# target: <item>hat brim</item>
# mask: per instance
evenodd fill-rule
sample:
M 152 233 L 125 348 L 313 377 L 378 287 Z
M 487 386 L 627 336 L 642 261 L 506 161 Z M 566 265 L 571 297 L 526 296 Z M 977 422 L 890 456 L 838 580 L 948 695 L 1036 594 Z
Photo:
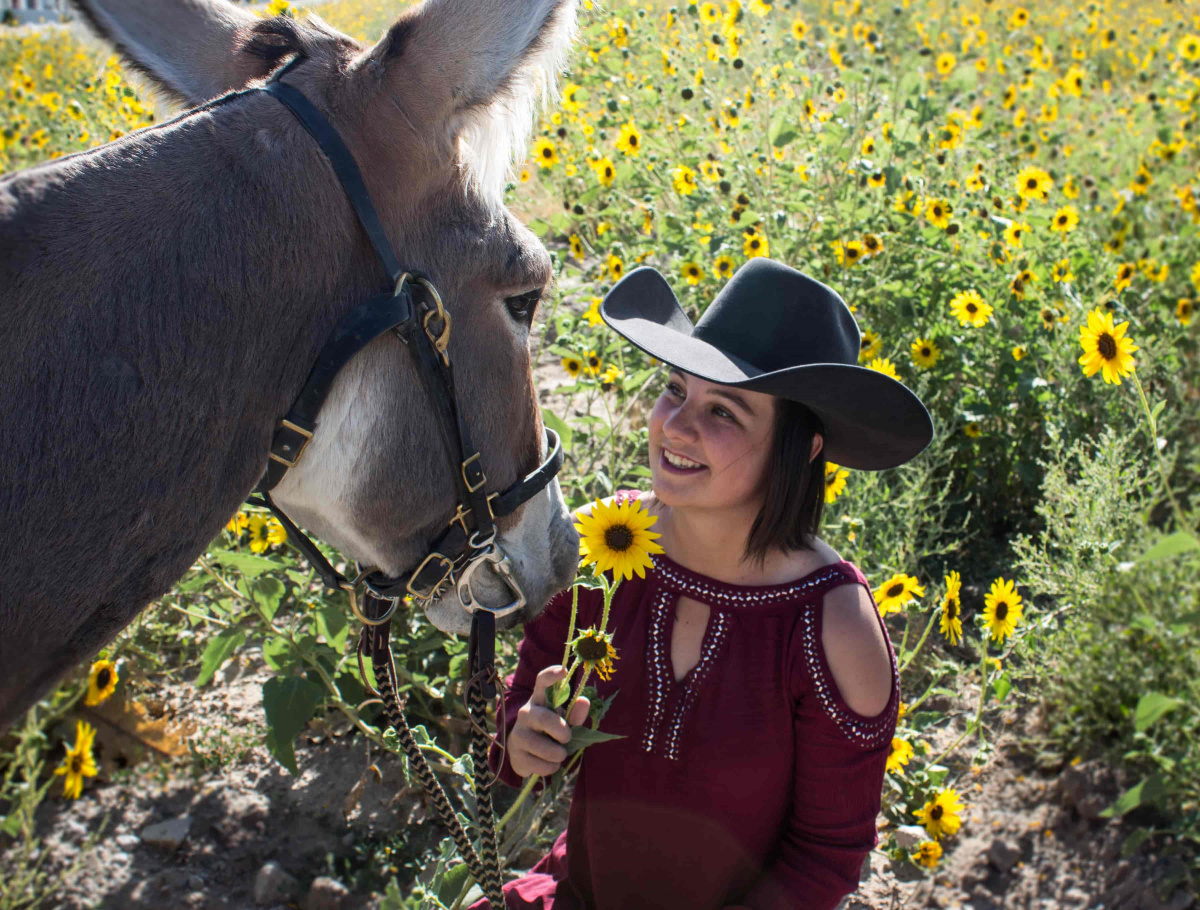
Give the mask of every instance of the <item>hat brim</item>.
M 601 317 L 611 328 L 642 351 L 667 364 L 711 382 L 743 388 L 797 401 L 809 407 L 821 420 L 825 430 L 823 448 L 826 460 L 852 469 L 881 470 L 896 467 L 912 459 L 927 447 L 933 436 L 932 418 L 919 398 L 902 383 L 876 370 L 840 363 L 807 364 L 766 372 L 691 335 L 692 325 L 666 281 L 653 269 L 640 269 L 628 275 L 611 290 L 599 307 Z

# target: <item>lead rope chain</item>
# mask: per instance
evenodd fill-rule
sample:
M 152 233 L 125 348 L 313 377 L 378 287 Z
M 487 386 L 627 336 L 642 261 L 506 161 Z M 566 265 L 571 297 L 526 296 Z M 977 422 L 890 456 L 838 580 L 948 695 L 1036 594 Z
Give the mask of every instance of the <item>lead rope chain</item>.
M 385 719 L 396 732 L 400 746 L 444 826 L 449 831 L 459 853 L 494 910 L 502 910 L 504 906 L 491 788 L 493 780 L 487 761 L 490 742 L 486 729 L 486 704 L 477 685 L 478 677 L 472 677 L 468 685 L 467 700 L 472 722 L 471 752 L 474 769 L 473 784 L 477 803 L 483 861 L 478 856 L 443 788 L 414 739 L 396 690 L 396 673 L 390 646 L 390 621 L 377 625 L 363 628 L 359 649 L 369 648 L 378 693 L 383 701 Z

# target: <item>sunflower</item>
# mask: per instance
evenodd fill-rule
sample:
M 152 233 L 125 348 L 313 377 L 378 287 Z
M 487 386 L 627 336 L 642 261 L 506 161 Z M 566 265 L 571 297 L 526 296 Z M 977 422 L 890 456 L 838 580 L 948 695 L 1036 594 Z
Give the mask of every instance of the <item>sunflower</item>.
M 956 294 L 952 300 L 950 306 L 952 314 L 956 316 L 963 326 L 971 325 L 978 328 L 986 324 L 993 310 L 973 288 Z
M 958 644 L 962 639 L 960 591 L 961 585 L 960 577 L 958 571 L 952 571 L 946 577 L 947 589 L 943 599 L 939 630 L 952 644 Z
M 93 743 L 96 732 L 95 728 L 83 721 L 77 721 L 75 741 L 74 746 L 66 747 L 67 753 L 63 763 L 53 772 L 57 776 L 65 776 L 63 796 L 74 799 L 80 797 L 83 786 L 83 778 L 95 776 L 98 772 L 93 753 Z
M 882 187 L 886 185 L 886 175 L 884 171 L 877 171 L 868 176 L 868 185 L 873 188 Z
M 943 836 L 955 834 L 961 825 L 961 812 L 966 808 L 953 788 L 949 788 L 938 792 L 935 797 L 914 813 L 917 819 L 924 827 L 929 836 L 935 840 L 941 840 Z
M 1002 642 L 1013 633 L 1022 616 L 1023 609 L 1021 596 L 1016 592 L 1013 582 L 999 577 L 993 583 L 989 592 L 985 597 L 984 620 L 993 641 Z
M 859 362 L 864 363 L 876 357 L 881 349 L 881 339 L 879 335 L 873 331 L 867 330 L 862 333 L 860 340 Z
M 924 201 L 924 215 L 931 225 L 943 229 L 949 227 L 951 210 L 948 203 L 942 199 L 933 199 Z
M 855 266 L 863 257 L 865 253 L 864 245 L 857 240 L 852 240 L 846 243 L 841 241 L 837 241 L 833 244 L 835 255 L 839 264 L 849 267 Z
M 721 14 L 720 8 L 715 3 L 709 2 L 705 2 L 699 6 L 699 13 L 702 23 L 706 25 L 712 25 L 719 21 Z
M 606 187 L 611 186 L 615 178 L 615 167 L 611 159 L 607 155 L 590 164 L 601 184 Z
M 599 375 L 602 365 L 602 361 L 595 351 L 587 351 L 584 358 L 584 368 L 587 373 L 593 376 Z
M 681 270 L 684 278 L 688 284 L 693 286 L 698 285 L 703 276 L 703 271 L 697 263 L 689 261 L 683 265 Z
M 1011 248 L 1022 248 L 1022 236 L 1032 230 L 1028 223 L 1014 221 L 1010 223 L 1004 232 L 1004 239 L 1006 244 Z
M 948 52 L 942 52 L 936 59 L 936 68 L 939 75 L 946 78 L 954 69 L 957 62 L 955 55 Z
M 744 244 L 743 253 L 747 258 L 764 257 L 769 255 L 769 243 L 767 237 L 759 232 L 755 228 L 744 232 Z
M 579 358 L 573 357 L 566 357 L 561 359 L 561 365 L 568 373 L 572 379 L 576 379 L 579 375 L 582 369 L 582 362 Z
M 923 369 L 928 369 L 933 367 L 941 357 L 941 349 L 932 341 L 918 337 L 911 345 L 911 357 L 915 364 Z
M 1130 286 L 1132 279 L 1135 274 L 1135 267 L 1133 263 L 1126 262 L 1119 265 L 1117 271 L 1115 279 L 1115 288 L 1118 292 Z
M 1016 7 L 1011 14 L 1009 20 L 1009 28 L 1014 29 L 1020 28 L 1028 23 L 1030 16 L 1028 10 L 1023 7 Z
M 607 258 L 605 265 L 605 271 L 612 281 L 617 281 L 624 275 L 624 264 L 620 257 L 614 254 L 610 254 Z
M 964 425 L 963 432 L 970 438 L 978 438 L 981 434 L 981 425 L 976 421 L 969 421 Z
M 875 142 L 874 138 L 870 136 L 865 136 L 861 144 L 861 154 L 864 156 L 872 156 L 875 152 Z
M 571 233 L 568 239 L 571 252 L 573 257 L 578 260 L 582 260 L 585 254 L 585 250 L 582 239 L 577 233 Z
M 1016 176 L 1016 189 L 1018 194 L 1022 199 L 1031 200 L 1044 200 L 1053 186 L 1053 180 L 1045 170 L 1032 166 L 1027 166 Z
M 115 664 L 108 660 L 101 660 L 93 663 L 89 675 L 88 690 L 85 700 L 85 706 L 95 706 L 108 699 L 114 692 L 119 679 Z
M 1071 270 L 1070 261 L 1067 257 L 1058 261 L 1054 266 L 1052 272 L 1052 280 L 1057 283 L 1068 282 L 1074 281 L 1075 277 Z
M 593 506 L 590 514 L 581 515 L 575 527 L 580 533 L 580 552 L 584 564 L 595 562 L 597 572 L 601 573 L 611 569 L 616 577 L 631 579 L 635 571 L 640 578 L 645 578 L 645 569 L 653 564 L 650 555 L 663 552 L 662 547 L 653 541 L 661 534 L 649 531 L 657 519 L 643 509 L 637 499 L 617 505 L 597 501 Z
M 900 380 L 891 361 L 887 358 L 877 357 L 872 360 L 867 364 L 867 368 L 883 374 L 898 381 Z
M 618 149 L 626 155 L 634 157 L 639 156 L 641 149 L 641 135 L 634 123 L 630 121 L 622 125 L 616 144 Z
M 267 518 L 256 515 L 249 518 L 249 526 L 250 548 L 252 553 L 259 554 L 265 552 L 269 547 L 284 543 L 287 538 L 287 533 L 282 524 L 275 517 Z
M 1128 320 L 1114 327 L 1111 313 L 1097 308 L 1088 313 L 1087 326 L 1080 326 L 1080 343 L 1085 353 L 1078 359 L 1085 375 L 1089 377 L 1101 370 L 1105 382 L 1119 385 L 1121 377 L 1129 375 L 1136 367 L 1131 353 L 1139 349 L 1124 335 L 1128 326 Z
M 246 512 L 240 511 L 233 516 L 226 525 L 226 530 L 230 533 L 239 536 L 249 525 L 250 516 Z
M 886 763 L 886 772 L 895 773 L 908 763 L 914 753 L 913 746 L 904 739 L 893 737 L 889 754 Z
M 534 144 L 533 156 L 540 168 L 549 169 L 559 162 L 555 145 L 551 140 L 543 137 L 538 139 Z
M 1178 54 L 1186 60 L 1193 61 L 1200 59 L 1200 38 L 1193 34 L 1189 34 L 1180 39 L 1177 48 Z
M 582 315 L 591 327 L 595 327 L 602 324 L 603 320 L 599 312 L 599 307 L 602 301 L 600 297 L 592 297 L 588 308 Z
M 1175 310 L 1175 317 L 1182 326 L 1186 326 L 1190 325 L 1194 309 L 1194 304 L 1192 299 L 1188 298 L 1180 298 L 1177 302 Z
M 614 670 L 613 661 L 619 659 L 612 641 L 611 633 L 601 631 L 593 627 L 581 633 L 571 644 L 575 655 L 585 668 L 586 672 L 595 672 L 603 680 L 609 680 Z
M 872 234 L 865 234 L 861 241 L 863 250 L 864 257 L 874 256 L 883 251 L 884 247 L 882 240 L 878 235 Z
M 832 504 L 844 490 L 849 472 L 833 462 L 825 462 L 825 504 Z
M 935 841 L 925 841 L 920 843 L 912 854 L 912 861 L 927 868 L 933 868 L 938 863 L 942 856 L 943 852 L 941 845 Z
M 1051 225 L 1051 229 L 1057 232 L 1064 234 L 1071 232 L 1078 225 L 1079 217 L 1078 212 L 1074 206 L 1067 205 L 1060 208 L 1053 217 Z
M 713 271 L 714 275 L 719 279 L 726 279 L 731 275 L 735 265 L 734 260 L 728 256 L 719 256 L 714 260 Z
M 919 597 L 924 595 L 924 588 L 914 577 L 899 573 L 894 575 L 879 588 L 874 591 L 874 597 L 882 615 L 898 612 L 907 604 Z
M 1048 307 L 1043 307 L 1039 312 L 1039 317 L 1045 330 L 1051 331 L 1055 328 L 1057 315 L 1055 311 Z

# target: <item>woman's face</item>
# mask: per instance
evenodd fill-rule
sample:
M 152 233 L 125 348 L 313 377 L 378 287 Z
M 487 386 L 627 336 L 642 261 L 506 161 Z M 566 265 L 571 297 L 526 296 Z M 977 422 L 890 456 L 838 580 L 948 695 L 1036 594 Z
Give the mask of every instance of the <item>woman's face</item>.
M 777 398 L 767 394 L 717 384 L 671 369 L 666 387 L 655 403 L 649 422 L 649 454 L 654 490 L 658 499 L 668 506 L 712 508 L 759 506 L 765 484 L 765 475 L 773 437 Z

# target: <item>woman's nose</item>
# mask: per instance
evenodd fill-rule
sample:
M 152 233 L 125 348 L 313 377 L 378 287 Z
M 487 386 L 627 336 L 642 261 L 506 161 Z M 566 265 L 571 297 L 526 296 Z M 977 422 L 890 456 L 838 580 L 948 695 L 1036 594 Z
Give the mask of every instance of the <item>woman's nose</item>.
M 685 404 L 672 410 L 665 418 L 662 425 L 664 436 L 679 438 L 692 438 L 696 437 L 696 431 L 690 410 Z

